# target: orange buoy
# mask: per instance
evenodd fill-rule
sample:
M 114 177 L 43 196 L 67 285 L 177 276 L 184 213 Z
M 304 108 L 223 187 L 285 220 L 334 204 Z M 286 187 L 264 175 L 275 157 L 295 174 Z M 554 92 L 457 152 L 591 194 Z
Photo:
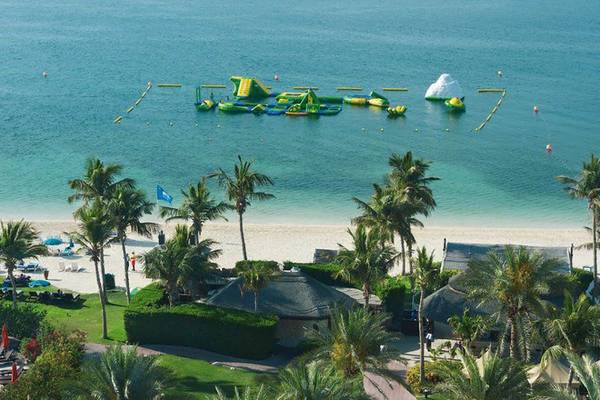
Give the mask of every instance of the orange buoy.
M 546 147 L 546 152 L 550 154 L 551 152 L 552 154 L 553 148 L 552 144 L 547 144 Z
M 537 113 L 539 112 L 539 108 L 536 106 L 534 106 L 533 109 L 534 112 Z

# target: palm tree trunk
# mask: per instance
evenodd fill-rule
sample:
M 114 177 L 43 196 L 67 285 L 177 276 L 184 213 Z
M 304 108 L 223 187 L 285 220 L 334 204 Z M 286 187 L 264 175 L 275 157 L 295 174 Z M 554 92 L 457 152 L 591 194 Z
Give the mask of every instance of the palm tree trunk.
M 106 310 L 105 298 L 103 295 L 103 291 L 102 282 L 100 278 L 99 270 L 98 265 L 98 261 L 94 260 L 95 273 L 97 282 L 99 296 L 100 300 L 102 316 L 102 338 L 107 340 L 107 331 Z
M 100 270 L 101 274 L 102 290 L 102 295 L 104 298 L 104 303 L 107 304 L 108 302 L 107 294 L 106 290 L 105 273 L 104 249 L 102 248 L 100 251 Z
M 596 213 L 597 213 L 596 207 L 593 203 L 592 206 L 592 217 L 593 221 L 592 222 L 593 244 L 593 262 L 594 280 L 597 281 L 598 279 L 597 252 L 597 222 L 596 217 L 597 217 Z
M 258 311 L 258 301 L 259 295 L 258 291 L 254 293 L 254 308 L 256 314 Z
M 409 272 L 411 276 L 413 274 L 413 270 L 412 255 L 412 244 L 407 242 L 408 254 Z
M 508 349 L 507 342 L 506 338 L 510 330 L 510 327 L 508 323 L 507 323 L 503 331 L 503 333 L 501 337 L 499 348 L 500 354 L 502 357 L 506 357 L 508 353 Z
M 130 304 L 131 297 L 130 292 L 130 287 L 128 271 L 129 265 L 127 258 L 127 255 L 125 243 L 125 238 L 123 235 L 121 238 L 121 243 L 123 258 L 124 266 L 124 270 L 125 286 L 126 290 L 127 304 Z
M 247 256 L 245 240 L 243 226 L 243 213 L 239 212 L 238 211 L 239 217 L 239 225 L 241 241 L 242 246 L 243 258 L 245 260 L 247 260 Z
M 368 310 L 369 309 L 370 291 L 370 287 L 368 283 L 365 283 L 363 286 L 363 297 L 365 302 L 364 307 L 364 308 Z
M 572 387 L 572 385 L 574 377 L 574 370 L 572 366 L 570 366 L 569 370 L 569 374 L 567 388 L 568 391 L 571 391 Z
M 7 274 L 12 286 L 12 294 L 13 310 L 16 310 L 17 306 L 17 301 L 16 284 L 14 276 L 14 265 L 8 264 L 6 265 L 7 269 Z
M 420 382 L 421 386 L 424 385 L 425 379 L 424 354 L 425 339 L 424 326 L 423 315 L 422 317 L 424 299 L 425 297 L 423 287 L 421 289 L 418 314 L 419 322 L 419 341 L 420 345 L 419 358 L 419 370 Z
M 403 238 L 401 236 L 400 238 L 401 244 L 402 262 L 402 275 L 405 275 L 406 273 L 406 267 L 405 248 L 405 243 Z
M 514 316 L 508 316 L 508 323 L 510 326 L 510 357 L 516 360 L 520 360 L 521 358 L 519 353 L 518 344 L 518 330 L 516 321 Z

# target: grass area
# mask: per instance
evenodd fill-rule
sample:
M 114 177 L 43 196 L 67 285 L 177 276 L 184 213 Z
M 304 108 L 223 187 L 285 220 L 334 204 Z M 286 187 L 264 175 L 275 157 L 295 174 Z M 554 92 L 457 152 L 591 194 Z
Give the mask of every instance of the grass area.
M 235 387 L 267 385 L 276 378 L 270 374 L 262 374 L 216 366 L 204 361 L 169 355 L 159 356 L 159 364 L 172 372 L 172 380 L 168 385 L 168 398 L 181 400 L 194 399 L 203 399 L 205 395 L 215 393 L 215 386 L 219 386 L 226 392 L 231 393 Z M 78 304 L 49 304 L 33 303 L 47 312 L 47 320 L 55 327 L 69 331 L 76 330 L 87 332 L 87 342 L 107 344 L 116 344 L 126 342 L 123 315 L 127 305 L 125 293 L 118 291 L 110 291 L 108 295 L 110 304 L 107 305 L 107 322 L 109 339 L 101 339 L 101 314 L 99 298 L 97 294 L 88 294 L 80 296 L 84 301 Z M 56 291 L 56 288 L 52 287 L 31 289 L 27 288 L 18 288 L 24 292 L 37 291 Z
M 214 366 L 207 362 L 200 360 L 190 359 L 168 355 L 164 355 L 159 358 L 160 365 L 169 369 L 173 374 L 173 380 L 167 393 L 169 397 L 180 399 L 203 399 L 206 394 L 215 394 L 215 386 L 220 387 L 224 392 L 232 393 L 235 387 L 250 386 L 258 386 L 262 384 L 268 385 L 274 381 L 275 377 L 269 374 L 261 374 L 240 370 L 234 370 L 229 368 Z M 187 397 L 181 397 L 183 395 Z

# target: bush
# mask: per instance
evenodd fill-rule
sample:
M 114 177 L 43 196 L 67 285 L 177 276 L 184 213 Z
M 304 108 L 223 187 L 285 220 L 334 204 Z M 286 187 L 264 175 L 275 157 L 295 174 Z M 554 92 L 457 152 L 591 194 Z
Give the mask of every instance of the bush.
M 136 294 L 135 299 L 125 312 L 124 317 L 125 326 L 128 342 L 144 344 L 164 344 L 190 346 L 237 357 L 260 359 L 268 357 L 271 353 L 276 341 L 275 337 L 277 322 L 276 316 L 259 315 L 242 311 L 221 308 L 199 303 L 185 304 L 169 307 L 160 303 L 150 304 L 150 298 L 158 299 L 157 288 L 154 284 L 141 290 Z
M 45 311 L 39 309 L 33 305 L 20 303 L 17 304 L 17 311 L 13 310 L 11 302 L 0 302 L 0 328 L 2 324 L 6 324 L 9 335 L 19 339 L 32 337 L 36 335 L 42 321 L 46 315 Z
M 262 260 L 241 260 L 236 263 L 235 268 L 235 272 L 240 271 L 252 268 L 260 267 L 264 267 L 272 270 L 279 270 L 279 265 L 276 261 Z
M 148 285 L 140 290 L 132 297 L 131 302 L 131 306 L 154 307 L 159 307 L 168 304 L 168 299 L 164 289 L 159 282 L 155 282 Z
M 571 290 L 575 297 L 577 297 L 586 290 L 587 290 L 590 284 L 593 280 L 593 273 L 586 271 L 582 269 L 573 269 L 568 279 L 571 284 Z
M 423 387 L 420 383 L 420 367 L 418 363 L 409 369 L 406 374 L 406 381 L 411 388 L 414 394 L 420 394 L 424 388 L 431 388 L 442 381 L 441 376 L 435 371 L 438 364 L 447 364 L 460 369 L 462 364 L 456 362 L 444 360 L 437 360 L 439 361 L 427 362 L 424 363 L 425 369 L 425 381 Z
M 317 280 L 327 285 L 343 287 L 357 287 L 342 277 L 337 277 L 337 275 L 341 269 L 340 265 L 333 263 L 326 264 L 308 263 L 302 263 L 284 262 L 284 269 L 288 269 L 296 268 Z
M 403 313 L 406 294 L 410 292 L 410 282 L 408 277 L 402 277 L 389 277 L 379 284 L 375 289 L 375 293 L 381 300 L 385 311 L 392 314 L 394 318 L 401 318 Z
M 109 273 L 105 273 L 105 280 L 106 290 L 111 290 L 116 288 L 114 274 Z

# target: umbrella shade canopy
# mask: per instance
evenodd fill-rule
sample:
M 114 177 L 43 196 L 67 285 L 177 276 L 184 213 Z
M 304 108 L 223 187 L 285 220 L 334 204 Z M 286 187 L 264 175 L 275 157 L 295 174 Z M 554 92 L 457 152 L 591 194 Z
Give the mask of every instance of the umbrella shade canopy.
M 3 349 L 7 349 L 9 346 L 10 341 L 9 340 L 8 332 L 7 328 L 5 324 L 3 324 L 2 329 L 2 337 L 1 344 Z
M 46 245 L 58 245 L 63 244 L 63 240 L 60 238 L 54 237 L 52 238 L 48 238 L 43 241 L 43 244 Z
M 33 280 L 29 285 L 30 288 L 41 287 L 46 287 L 50 286 L 50 282 L 49 282 L 45 280 Z
M 529 369 L 527 373 L 529 383 L 531 384 L 544 382 L 559 385 L 567 385 L 569 377 L 569 367 L 560 361 L 559 360 L 549 359 L 544 366 L 540 364 Z
M 328 318 L 333 308 L 337 306 L 348 308 L 356 304 L 352 298 L 332 288 L 301 272 L 282 272 L 259 293 L 258 302 L 258 313 L 274 314 L 283 319 L 323 319 Z M 254 293 L 243 289 L 243 277 L 234 280 L 209 299 L 207 303 L 216 306 L 254 312 Z
M 18 378 L 18 371 L 16 362 L 13 362 L 12 364 L 11 377 L 11 383 L 14 384 L 15 384 Z

